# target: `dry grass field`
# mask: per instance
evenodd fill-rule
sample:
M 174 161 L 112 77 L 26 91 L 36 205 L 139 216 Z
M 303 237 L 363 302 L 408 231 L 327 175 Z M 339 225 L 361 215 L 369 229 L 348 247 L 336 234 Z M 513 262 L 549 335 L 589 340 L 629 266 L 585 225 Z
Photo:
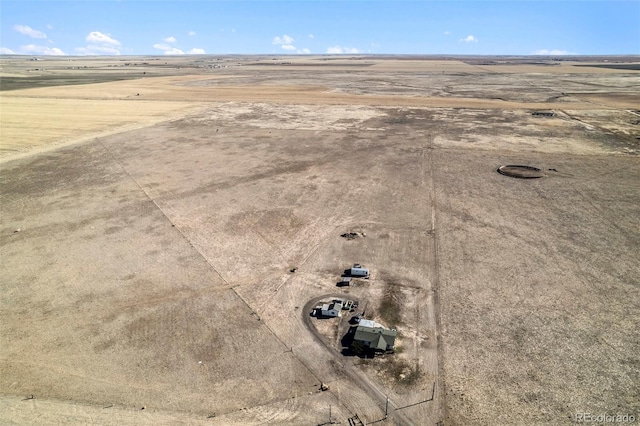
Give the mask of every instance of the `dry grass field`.
M 28 152 L 40 148 L 48 148 L 76 142 L 80 139 L 90 138 L 101 134 L 105 135 L 141 126 L 147 126 L 194 108 L 179 102 L 157 102 L 143 101 L 135 103 L 124 100 L 111 100 L 107 101 L 83 98 L 76 99 L 70 98 L 65 99 L 48 97 L 41 99 L 3 96 L 0 101 L 2 130 L 1 128 L 0 157 Z
M 576 413 L 640 415 L 640 263 L 640 74 L 636 71 L 597 67 L 587 60 L 550 65 L 499 61 L 490 58 L 308 57 L 207 57 L 50 59 L 34 62 L 3 56 L 0 73 L 0 315 L 0 422 L 7 424 L 138 424 L 289 425 L 348 424 L 351 417 L 387 425 L 573 424 Z M 368 359 L 340 354 L 340 340 L 348 319 L 312 320 L 306 307 L 327 294 L 360 300 L 369 317 L 399 330 L 397 353 Z M 372 269 L 372 277 L 345 288 L 335 287 L 341 272 L 356 261 Z M 525 164 L 543 169 L 543 179 L 515 179 L 495 172 L 503 164 Z M 346 231 L 366 234 L 350 241 L 340 236 Z M 535 111 L 553 111 L 552 117 L 531 115 Z

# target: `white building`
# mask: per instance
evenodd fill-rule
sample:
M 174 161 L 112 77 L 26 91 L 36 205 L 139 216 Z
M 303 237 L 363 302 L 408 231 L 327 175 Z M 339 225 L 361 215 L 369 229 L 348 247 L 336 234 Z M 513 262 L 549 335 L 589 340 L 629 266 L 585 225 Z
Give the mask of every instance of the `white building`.
M 343 305 L 341 301 L 336 300 L 331 303 L 326 303 L 321 306 L 317 306 L 314 311 L 317 316 L 328 317 L 337 317 L 341 315 Z
M 372 320 L 362 319 L 357 323 L 361 326 L 372 328 L 384 328 L 384 326 Z

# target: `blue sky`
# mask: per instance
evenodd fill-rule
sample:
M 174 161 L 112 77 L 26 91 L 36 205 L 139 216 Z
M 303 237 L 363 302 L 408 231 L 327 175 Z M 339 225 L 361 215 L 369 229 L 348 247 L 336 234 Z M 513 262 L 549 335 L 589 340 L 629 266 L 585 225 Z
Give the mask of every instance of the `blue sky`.
M 98 1 L 13 1 L 1 0 L 0 5 L 0 53 L 85 55 L 90 54 L 117 55 L 205 54 L 324 54 L 328 53 L 393 54 L 482 54 L 486 55 L 571 54 L 589 55 L 610 54 L 640 54 L 640 0 L 570 1 L 539 0 L 535 1 L 406 1 L 398 0 L 350 1 L 344 0 L 322 1 L 215 1 L 142 0 Z

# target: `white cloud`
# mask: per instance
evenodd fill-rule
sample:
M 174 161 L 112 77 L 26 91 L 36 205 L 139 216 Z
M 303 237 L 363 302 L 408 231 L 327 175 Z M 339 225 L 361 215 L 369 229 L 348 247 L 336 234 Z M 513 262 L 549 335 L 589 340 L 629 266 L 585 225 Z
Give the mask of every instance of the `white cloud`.
M 21 46 L 20 50 L 22 53 L 33 54 L 47 55 L 60 56 L 65 54 L 61 49 L 57 48 L 50 48 L 48 47 L 31 44 L 29 45 Z
M 313 34 L 309 34 L 308 37 L 308 38 L 313 39 L 314 39 L 314 35 Z
M 2 47 L 0 47 L 0 54 L 15 54 L 15 52 L 10 49 Z
M 196 32 L 194 31 L 189 31 L 188 34 L 188 36 L 195 36 L 196 34 Z
M 87 46 L 75 48 L 74 51 L 82 55 L 120 55 L 121 53 L 119 49 L 121 43 L 110 35 L 97 31 L 92 31 L 85 38 L 88 44 Z
M 565 50 L 560 50 L 556 49 L 550 50 L 545 49 L 541 49 L 531 53 L 534 55 L 568 55 L 573 54 Z
M 326 53 L 329 54 L 355 54 L 359 53 L 358 49 L 357 48 L 353 48 L 337 46 L 332 46 L 327 49 Z
M 28 36 L 32 38 L 41 39 L 47 39 L 47 38 L 46 34 L 42 32 L 25 25 L 14 25 L 14 30 L 24 35 Z
M 297 53 L 302 54 L 311 54 L 310 49 L 306 48 L 304 48 L 300 50 L 297 50 Z
M 272 43 L 275 45 L 291 45 L 295 39 L 285 34 L 282 37 L 278 36 L 274 37 Z
M 468 36 L 464 38 L 459 40 L 461 42 L 471 43 L 472 42 L 478 42 L 478 40 L 475 36 L 471 35 L 468 35 Z
M 446 31 L 442 34 L 446 35 L 450 35 L 451 34 L 450 31 Z
M 175 43 L 177 41 L 175 37 L 171 36 L 168 37 L 162 40 L 168 43 Z
M 177 48 L 172 48 L 172 49 L 164 51 L 164 54 L 167 55 L 183 55 L 184 53 L 183 51 Z
M 89 33 L 85 39 L 89 43 L 94 43 L 98 45 L 103 45 L 120 46 L 121 44 L 117 39 L 112 38 L 110 34 L 106 34 L 96 31 Z
M 160 43 L 152 45 L 154 46 L 152 47 L 159 50 L 162 50 L 165 55 L 181 55 L 185 53 L 181 50 L 177 48 L 164 44 L 158 44 Z
M 46 27 L 46 28 L 50 30 L 54 28 L 53 27 L 51 24 L 47 24 Z
M 187 52 L 189 53 L 187 54 L 204 54 L 206 53 L 204 49 L 197 48 L 193 48 Z
M 282 36 L 277 36 L 273 38 L 272 43 L 275 45 L 280 45 L 281 48 L 285 50 L 292 51 L 296 51 L 301 52 L 293 45 L 294 39 L 290 36 L 285 34 Z

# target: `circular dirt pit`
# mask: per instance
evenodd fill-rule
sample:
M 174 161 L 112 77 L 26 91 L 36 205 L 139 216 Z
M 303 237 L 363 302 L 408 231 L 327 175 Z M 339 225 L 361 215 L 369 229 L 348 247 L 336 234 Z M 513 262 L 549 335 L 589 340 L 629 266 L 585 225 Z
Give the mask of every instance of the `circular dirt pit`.
M 541 169 L 535 167 L 522 165 L 507 165 L 497 168 L 498 173 L 511 177 L 518 178 L 540 178 L 544 176 Z

